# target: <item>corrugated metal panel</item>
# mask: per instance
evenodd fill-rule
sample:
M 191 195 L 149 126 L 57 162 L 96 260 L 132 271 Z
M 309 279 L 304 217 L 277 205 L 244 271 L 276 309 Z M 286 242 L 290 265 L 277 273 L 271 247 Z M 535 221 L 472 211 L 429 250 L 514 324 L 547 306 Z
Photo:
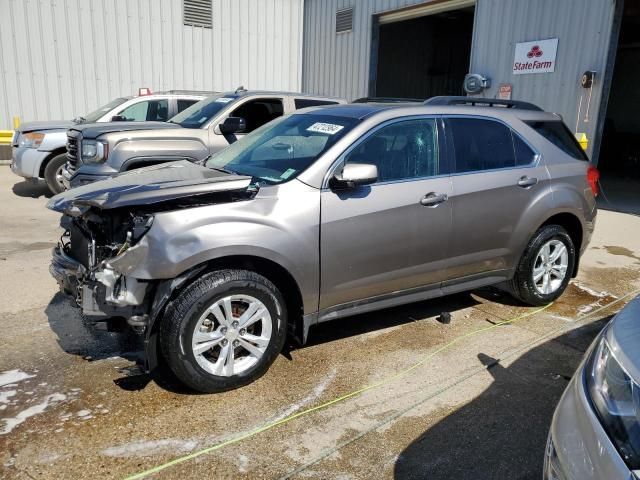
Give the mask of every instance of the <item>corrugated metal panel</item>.
M 514 99 L 531 101 L 546 110 L 560 113 L 570 129 L 587 133 L 592 148 L 602 93 L 602 81 L 611 35 L 615 4 L 614 0 L 542 0 L 528 1 L 480 0 L 476 9 L 476 18 L 471 63 L 471 70 L 489 76 L 492 80 L 492 88 L 484 93 L 488 97 L 495 97 L 499 83 L 512 83 Z M 551 73 L 512 75 L 515 43 L 538 40 L 548 38 L 559 38 L 555 71 Z M 587 70 L 597 71 L 588 116 L 585 109 L 590 91 L 580 87 L 581 74 Z M 578 108 L 582 96 L 582 111 L 578 119 Z
M 0 0 L 0 129 L 12 128 L 12 116 L 19 116 L 23 121 L 71 118 L 88 112 L 118 96 L 135 94 L 139 87 L 149 87 L 154 91 L 177 89 L 188 90 L 229 90 L 241 85 L 251 89 L 301 90 L 303 0 L 212 0 L 212 28 L 183 25 L 183 0 Z
M 329 94 L 353 99 L 368 95 L 369 70 L 372 21 L 372 15 L 391 11 L 410 6 L 431 4 L 440 0 L 425 1 L 407 0 L 358 0 L 306 0 L 304 16 L 304 48 L 302 78 L 303 90 L 319 94 Z M 349 34 L 336 34 L 335 12 L 354 6 L 353 29 Z
M 531 101 L 546 109 L 560 113 L 571 128 L 586 133 L 593 141 L 602 93 L 602 82 L 611 35 L 615 0 L 477 0 L 476 13 L 470 71 L 483 74 L 491 78 L 493 87 L 484 94 L 489 97 L 495 97 L 499 83 L 511 83 L 513 87 L 513 98 Z M 350 0 L 306 0 L 304 25 L 305 29 L 303 77 L 303 89 L 314 93 L 341 96 L 352 99 L 368 95 L 368 89 L 373 15 L 389 11 L 398 17 L 396 10 L 415 5 L 428 5 L 434 2 L 418 2 L 407 0 L 376 0 L 356 2 L 352 32 L 346 35 L 336 35 L 333 19 L 336 11 L 350 6 Z M 512 74 L 515 44 L 522 41 L 559 37 L 556 69 L 554 73 L 517 75 Z M 599 72 L 592 94 L 589 116 L 585 116 L 588 91 L 579 87 L 580 76 L 586 69 Z M 581 95 L 583 99 L 582 112 L 579 119 L 577 113 Z

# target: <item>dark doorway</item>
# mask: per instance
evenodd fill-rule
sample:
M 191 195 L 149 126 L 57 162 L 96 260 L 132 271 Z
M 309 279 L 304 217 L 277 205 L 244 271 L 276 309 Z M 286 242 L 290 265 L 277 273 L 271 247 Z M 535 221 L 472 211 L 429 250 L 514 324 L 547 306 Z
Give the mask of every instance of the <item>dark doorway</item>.
M 601 175 L 601 194 L 598 205 L 602 208 L 640 214 L 640 116 L 637 111 L 640 104 L 640 89 L 638 85 L 640 77 L 640 4 L 627 0 L 624 9 L 613 74 L 598 164 Z
M 469 69 L 474 17 L 474 7 L 460 9 L 387 24 L 379 25 L 378 53 L 375 88 L 375 97 L 427 98 L 438 95 L 459 95 L 463 93 L 462 87 L 464 78 Z

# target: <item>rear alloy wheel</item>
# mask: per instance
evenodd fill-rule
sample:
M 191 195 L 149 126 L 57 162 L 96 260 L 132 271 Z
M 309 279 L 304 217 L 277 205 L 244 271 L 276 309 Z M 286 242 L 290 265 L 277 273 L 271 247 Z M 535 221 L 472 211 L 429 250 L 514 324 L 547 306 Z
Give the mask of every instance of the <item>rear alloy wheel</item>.
M 520 261 L 513 279 L 510 284 L 513 295 L 525 303 L 532 305 L 545 305 L 557 299 L 565 291 L 573 272 L 576 259 L 576 250 L 571 238 L 564 228 L 558 225 L 546 225 L 539 229 L 531 239 Z
M 44 170 L 44 178 L 49 190 L 54 194 L 62 193 L 66 189 L 63 183 L 62 171 L 67 161 L 66 154 L 61 154 L 52 158 L 47 164 Z
M 280 292 L 268 279 L 254 272 L 243 270 L 223 270 L 210 273 L 190 284 L 177 296 L 161 321 L 160 330 L 160 339 L 162 351 L 171 370 L 183 383 L 197 391 L 211 393 L 234 389 L 252 382 L 265 373 L 282 349 L 286 335 L 286 308 Z

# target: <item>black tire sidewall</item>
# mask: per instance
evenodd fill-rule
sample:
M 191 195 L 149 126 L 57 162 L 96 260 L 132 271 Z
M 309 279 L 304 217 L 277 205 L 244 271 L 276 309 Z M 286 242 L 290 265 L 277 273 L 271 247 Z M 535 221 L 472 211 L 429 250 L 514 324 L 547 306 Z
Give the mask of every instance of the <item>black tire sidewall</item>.
M 212 276 L 206 276 L 190 285 L 175 301 L 179 303 L 182 296 L 187 302 L 195 290 L 204 290 L 203 294 L 184 311 L 184 305 L 177 305 L 163 322 L 174 323 L 174 328 L 170 330 L 161 328 L 163 347 L 171 346 L 162 349 L 170 367 L 180 380 L 193 389 L 207 393 L 224 391 L 240 387 L 252 382 L 264 374 L 283 348 L 286 335 L 286 315 L 285 304 L 277 290 L 268 280 L 249 271 L 246 279 L 239 279 L 237 274 L 242 275 L 243 271 L 236 271 L 235 279 L 228 281 L 221 280 Z M 264 354 L 256 364 L 247 370 L 231 377 L 213 376 L 199 365 L 191 348 L 192 336 L 199 319 L 206 309 L 217 300 L 233 294 L 245 294 L 254 297 L 262 302 L 270 312 L 272 321 L 272 332 L 271 340 Z
M 55 175 L 58 168 L 66 163 L 67 159 L 66 154 L 61 154 L 52 158 L 48 162 L 44 170 L 44 178 L 47 185 L 49 189 L 53 194 L 57 194 L 63 192 L 65 188 L 61 188 L 56 180 Z
M 530 241 L 518 269 L 517 276 L 517 281 L 520 292 L 521 299 L 527 303 L 534 305 L 545 305 L 552 302 L 562 295 L 568 284 L 571 279 L 575 267 L 576 257 L 576 252 L 574 244 L 571 238 L 567 232 L 563 227 L 556 225 L 549 225 L 542 228 L 536 232 Z M 555 292 L 548 294 L 541 294 L 535 287 L 533 280 L 533 269 L 538 254 L 542 246 L 551 240 L 558 240 L 562 242 L 567 249 L 568 257 L 567 273 L 560 286 Z

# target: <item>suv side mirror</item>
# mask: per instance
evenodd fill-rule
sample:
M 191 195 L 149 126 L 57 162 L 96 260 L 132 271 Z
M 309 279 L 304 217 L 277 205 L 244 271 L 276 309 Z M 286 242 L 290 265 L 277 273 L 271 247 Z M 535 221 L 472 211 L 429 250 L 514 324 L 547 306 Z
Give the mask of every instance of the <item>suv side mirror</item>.
M 362 185 L 368 185 L 374 183 L 378 180 L 378 173 L 377 166 L 372 164 L 352 163 L 347 163 L 343 168 L 342 173 L 333 176 L 330 181 L 330 187 L 338 189 L 351 188 Z
M 125 117 L 121 115 L 115 115 L 111 117 L 111 121 L 115 122 L 118 121 L 126 121 L 126 117 Z
M 220 132 L 223 134 L 232 134 L 239 133 L 243 132 L 246 128 L 246 122 L 244 118 L 240 117 L 227 117 L 219 126 Z

